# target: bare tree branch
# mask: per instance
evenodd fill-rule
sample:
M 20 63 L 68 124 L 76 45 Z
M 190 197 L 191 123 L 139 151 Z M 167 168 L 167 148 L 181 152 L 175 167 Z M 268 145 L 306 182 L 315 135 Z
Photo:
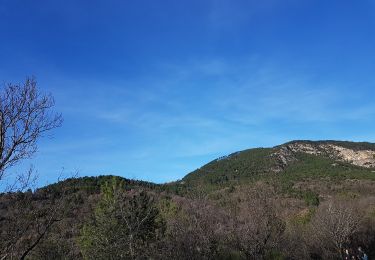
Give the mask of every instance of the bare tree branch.
M 62 125 L 62 119 L 61 115 L 53 112 L 54 100 L 52 96 L 48 94 L 43 94 L 39 92 L 35 78 L 27 78 L 23 85 L 8 84 L 0 93 L 0 180 L 3 179 L 5 171 L 16 164 L 20 161 L 31 157 L 37 151 L 37 142 L 44 133 Z

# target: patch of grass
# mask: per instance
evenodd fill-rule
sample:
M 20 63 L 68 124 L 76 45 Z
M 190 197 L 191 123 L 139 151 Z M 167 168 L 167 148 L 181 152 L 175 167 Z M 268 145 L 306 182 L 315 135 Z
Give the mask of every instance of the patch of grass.
M 345 199 L 355 199 L 360 197 L 360 194 L 357 192 L 350 191 L 344 190 L 340 192 L 339 191 L 338 196 Z
M 295 225 L 302 226 L 306 225 L 310 222 L 316 211 L 316 209 L 315 207 L 311 207 L 306 211 L 297 215 L 290 219 L 290 222 Z

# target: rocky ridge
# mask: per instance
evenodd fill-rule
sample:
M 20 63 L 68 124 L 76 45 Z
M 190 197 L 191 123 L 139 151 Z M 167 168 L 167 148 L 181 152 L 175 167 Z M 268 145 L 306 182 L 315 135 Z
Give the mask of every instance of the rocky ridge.
M 272 170 L 275 172 L 279 172 L 285 169 L 289 165 L 294 162 L 298 160 L 296 156 L 297 153 L 303 153 L 320 156 L 324 156 L 332 159 L 336 161 L 349 163 L 358 166 L 368 168 L 375 168 L 375 151 L 368 149 L 353 149 L 342 146 L 336 143 L 332 143 L 326 142 L 325 143 L 296 141 L 297 142 L 291 142 L 275 148 L 277 150 L 271 154 L 271 157 L 275 158 L 278 163 Z

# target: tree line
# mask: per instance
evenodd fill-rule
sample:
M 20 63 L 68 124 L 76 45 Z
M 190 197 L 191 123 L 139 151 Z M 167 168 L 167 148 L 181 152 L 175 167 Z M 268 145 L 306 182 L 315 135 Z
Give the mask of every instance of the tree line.
M 181 196 L 148 183 L 129 182 L 115 176 L 94 184 L 88 179 L 72 179 L 57 185 L 35 190 L 28 189 L 34 179 L 34 172 L 31 166 L 29 171 L 13 178 L 14 182 L 4 186 L 0 197 L 0 259 L 343 259 L 349 251 L 356 258 L 354 251 L 359 247 L 370 256 L 374 256 L 375 240 L 375 202 L 370 198 L 354 198 L 330 197 L 322 201 L 316 200 L 311 205 L 291 214 L 284 210 L 292 201 L 279 194 L 273 186 L 260 181 L 251 185 L 238 186 L 221 190 L 220 199 L 214 199 L 203 196 Z M 43 94 L 37 89 L 35 79 L 29 78 L 22 84 L 5 86 L 0 94 L 0 184 L 4 184 L 10 168 L 26 158 L 30 158 L 36 152 L 38 139 L 45 133 L 61 125 L 62 115 L 53 112 L 54 102 L 52 96 Z

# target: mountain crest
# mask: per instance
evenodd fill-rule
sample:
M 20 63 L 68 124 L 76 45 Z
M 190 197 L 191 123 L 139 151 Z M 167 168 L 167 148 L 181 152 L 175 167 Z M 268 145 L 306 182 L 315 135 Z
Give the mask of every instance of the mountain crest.
M 336 161 L 345 162 L 358 166 L 368 168 L 375 168 L 375 148 L 373 144 L 367 143 L 356 143 L 336 141 L 293 141 L 277 147 L 275 152 L 271 154 L 279 163 L 273 170 L 277 172 L 281 171 L 293 162 L 297 160 L 296 153 L 304 153 L 314 155 L 327 157 Z

